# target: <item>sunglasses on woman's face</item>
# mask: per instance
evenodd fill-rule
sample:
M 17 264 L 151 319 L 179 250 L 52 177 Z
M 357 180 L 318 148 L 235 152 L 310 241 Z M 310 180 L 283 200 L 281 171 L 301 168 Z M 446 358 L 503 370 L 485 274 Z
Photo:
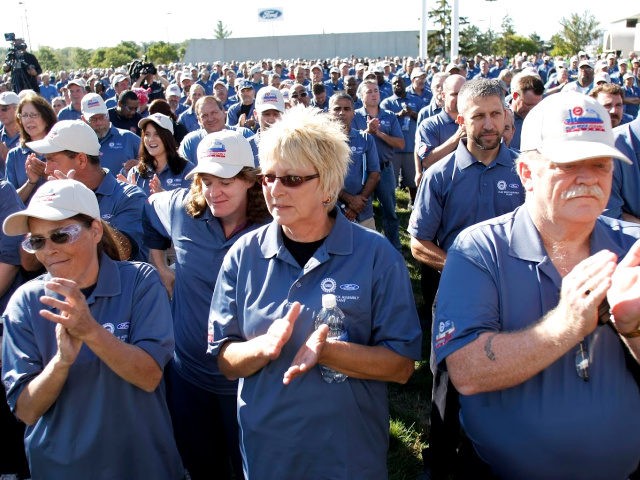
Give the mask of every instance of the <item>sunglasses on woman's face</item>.
M 74 243 L 80 236 L 82 228 L 79 224 L 71 224 L 54 231 L 47 237 L 39 235 L 29 235 L 22 243 L 22 248 L 27 252 L 32 254 L 42 249 L 45 245 L 47 239 L 49 239 L 56 244 Z
M 317 174 L 306 176 L 293 175 L 277 176 L 274 174 L 263 174 L 258 176 L 259 181 L 265 186 L 273 184 L 277 178 L 285 187 L 297 187 L 310 180 L 317 178 L 319 178 L 320 174 Z

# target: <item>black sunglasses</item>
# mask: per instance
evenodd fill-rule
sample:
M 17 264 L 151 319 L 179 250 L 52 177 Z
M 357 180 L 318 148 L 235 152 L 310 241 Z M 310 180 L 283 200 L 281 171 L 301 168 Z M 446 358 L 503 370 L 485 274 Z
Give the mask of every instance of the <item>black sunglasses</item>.
M 317 174 L 306 176 L 293 175 L 277 176 L 274 174 L 262 174 L 258 176 L 258 180 L 265 186 L 273 184 L 277 178 L 285 187 L 297 187 L 310 180 L 317 178 L 319 178 L 320 174 Z
M 294 98 L 303 97 L 301 98 L 307 97 L 307 93 L 306 92 L 303 92 L 299 93 L 295 93 L 290 96 L 293 98 Z
M 50 239 L 53 243 L 57 244 L 74 243 L 80 236 L 82 228 L 79 224 L 71 224 L 54 231 L 47 237 L 36 235 L 35 236 L 31 235 L 22 242 L 22 248 L 27 252 L 32 254 L 44 247 L 47 239 Z

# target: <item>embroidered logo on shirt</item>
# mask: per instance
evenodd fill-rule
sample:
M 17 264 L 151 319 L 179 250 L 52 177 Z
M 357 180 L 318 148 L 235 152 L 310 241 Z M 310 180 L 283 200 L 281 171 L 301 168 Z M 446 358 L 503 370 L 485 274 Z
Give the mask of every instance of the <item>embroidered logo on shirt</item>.
M 438 328 L 438 332 L 435 339 L 435 348 L 441 348 L 446 345 L 453 336 L 455 332 L 455 326 L 453 321 L 448 320 L 439 323 Z
M 350 283 L 346 284 L 344 284 L 340 285 L 340 289 L 346 291 L 354 291 L 359 290 L 360 286 L 356 284 Z
M 110 323 L 105 323 L 104 325 L 103 323 L 103 328 L 108 331 L 112 334 L 115 332 L 115 328 L 114 324 Z
M 495 184 L 499 194 L 508 195 L 506 196 L 518 195 L 520 192 L 520 186 L 515 183 L 508 184 L 506 180 L 500 180 Z
M 324 293 L 332 293 L 335 291 L 337 283 L 336 282 L 333 278 L 327 278 L 323 279 L 320 285 L 321 288 Z

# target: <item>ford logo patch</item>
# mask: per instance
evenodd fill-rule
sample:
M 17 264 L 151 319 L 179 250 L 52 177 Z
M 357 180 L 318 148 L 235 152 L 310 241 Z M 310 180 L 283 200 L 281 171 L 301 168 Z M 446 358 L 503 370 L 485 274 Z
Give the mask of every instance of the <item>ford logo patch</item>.
M 273 20 L 277 19 L 283 15 L 283 11 L 276 9 L 265 9 L 259 11 L 259 17 L 264 20 Z
M 350 291 L 355 291 L 359 289 L 360 288 L 359 285 L 355 284 L 344 284 L 340 285 L 340 287 L 341 290 Z

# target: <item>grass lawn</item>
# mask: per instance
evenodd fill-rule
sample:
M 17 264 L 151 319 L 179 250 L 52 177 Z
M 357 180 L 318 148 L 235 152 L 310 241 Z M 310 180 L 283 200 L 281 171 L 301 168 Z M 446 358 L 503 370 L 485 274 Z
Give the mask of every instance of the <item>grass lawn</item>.
M 389 384 L 389 401 L 391 421 L 390 430 L 390 446 L 388 458 L 389 478 L 393 480 L 415 480 L 423 471 L 421 450 L 426 446 L 426 436 L 428 425 L 432 378 L 428 362 L 430 338 L 428 336 L 423 339 L 423 360 L 416 363 L 416 371 L 412 377 L 406 385 Z M 409 238 L 406 229 L 411 211 L 407 207 L 409 196 L 406 190 L 396 190 L 397 210 L 400 222 L 400 236 L 403 247 L 403 254 L 409 270 L 416 304 L 419 313 L 423 307 L 420 289 L 420 272 L 417 263 L 410 254 Z M 381 225 L 378 209 L 376 205 L 376 225 Z

